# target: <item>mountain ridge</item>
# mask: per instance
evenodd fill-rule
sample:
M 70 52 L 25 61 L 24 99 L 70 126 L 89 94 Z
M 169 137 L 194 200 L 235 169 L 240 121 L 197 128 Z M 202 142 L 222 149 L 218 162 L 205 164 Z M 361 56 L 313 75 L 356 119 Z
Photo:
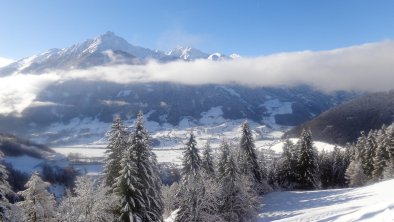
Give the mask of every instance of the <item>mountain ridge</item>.
M 108 30 L 107 32 L 95 38 L 86 40 L 82 42 L 74 44 L 72 46 L 60 49 L 54 48 L 10 63 L 0 68 L 0 77 L 14 73 L 34 73 L 34 74 L 46 72 L 53 70 L 83 69 L 96 66 L 101 66 L 119 64 L 126 64 L 131 65 L 144 64 L 151 60 L 155 60 L 161 62 L 167 62 L 180 60 L 185 61 L 191 61 L 199 59 L 206 59 L 215 61 L 220 60 L 240 58 L 236 53 L 228 56 L 217 53 L 205 53 L 198 49 L 190 47 L 177 47 L 167 52 L 158 50 L 154 50 L 131 44 L 123 38 Z

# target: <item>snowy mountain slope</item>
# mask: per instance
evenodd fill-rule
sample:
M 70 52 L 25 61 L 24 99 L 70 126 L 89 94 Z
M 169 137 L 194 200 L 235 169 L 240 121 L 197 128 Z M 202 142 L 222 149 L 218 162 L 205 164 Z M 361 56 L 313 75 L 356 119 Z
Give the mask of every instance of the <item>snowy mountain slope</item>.
M 127 41 L 111 32 L 108 32 L 93 39 L 90 39 L 67 48 L 59 49 L 51 49 L 45 52 L 22 59 L 0 69 L 0 74 L 5 75 L 16 72 L 21 73 L 38 73 L 50 70 L 61 69 L 86 68 L 99 65 L 122 64 L 137 64 L 142 62 L 142 60 L 151 58 L 154 59 L 160 59 L 166 55 L 164 53 L 129 44 Z
M 107 32 L 97 37 L 62 49 L 51 49 L 39 54 L 35 55 L 10 63 L 12 61 L 0 59 L 0 77 L 14 73 L 33 73 L 37 74 L 52 70 L 57 70 L 82 69 L 97 66 L 101 66 L 119 64 L 127 64 L 132 65 L 145 63 L 149 60 L 153 59 L 161 62 L 165 62 L 177 60 L 181 60 L 190 61 L 198 59 L 209 59 L 213 60 L 230 59 L 234 57 L 225 56 L 218 53 L 211 55 L 194 48 L 188 47 L 178 47 L 166 53 L 158 50 L 154 50 L 130 44 L 123 38 L 116 35 L 112 32 Z
M 197 49 L 190 47 L 185 47 L 179 46 L 173 49 L 168 52 L 167 53 L 168 56 L 171 56 L 182 59 L 183 60 L 189 61 L 197 59 L 205 59 L 209 57 L 209 54 L 203 52 Z
M 360 131 L 368 132 L 372 129 L 379 129 L 383 124 L 390 125 L 394 120 L 394 91 L 389 92 L 372 93 L 355 98 L 338 106 L 332 108 L 323 113 L 315 118 L 300 125 L 287 132 L 285 136 L 293 137 L 297 137 L 301 132 L 303 128 L 308 128 L 312 131 L 314 138 L 331 143 L 344 144 L 348 142 L 355 142 L 360 135 Z
M 292 126 L 308 120 L 324 111 L 353 97 L 350 93 L 337 92 L 330 94 L 325 94 L 306 87 L 282 88 L 251 88 L 233 85 L 213 85 L 191 86 L 167 83 L 131 84 L 125 85 L 103 82 L 68 81 L 50 86 L 38 95 L 35 101 L 44 101 L 55 106 L 38 106 L 28 107 L 18 116 L 9 115 L 0 117 L 0 130 L 4 130 L 47 145 L 84 144 L 93 142 L 103 137 L 105 132 L 110 125 L 115 114 L 121 115 L 124 120 L 131 121 L 140 110 L 149 115 L 147 119 L 162 128 L 167 128 L 185 125 L 216 127 L 215 133 L 222 133 L 222 128 L 215 126 L 235 120 L 249 119 L 268 128 Z M 206 118 L 200 119 L 207 114 Z
M 268 194 L 263 198 L 261 213 L 259 215 L 259 222 L 278 221 L 278 222 L 293 221 L 305 222 L 316 221 L 339 221 L 343 222 L 366 221 L 375 222 L 382 221 L 394 221 L 394 190 L 391 188 L 394 187 L 394 180 L 390 180 L 359 188 L 336 189 L 330 190 L 306 191 L 276 192 Z

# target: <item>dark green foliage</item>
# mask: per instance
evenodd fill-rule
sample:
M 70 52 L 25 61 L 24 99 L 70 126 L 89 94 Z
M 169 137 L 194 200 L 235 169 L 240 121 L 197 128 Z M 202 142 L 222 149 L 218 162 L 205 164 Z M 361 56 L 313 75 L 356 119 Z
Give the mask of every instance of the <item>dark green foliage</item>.
M 215 175 L 215 170 L 213 160 L 212 149 L 211 149 L 209 141 L 208 141 L 205 146 L 203 153 L 202 162 L 202 167 L 208 175 L 212 176 L 213 178 Z
M 247 122 L 245 122 L 242 127 L 242 134 L 240 143 L 240 147 L 239 162 L 240 170 L 242 174 L 251 176 L 255 183 L 262 183 L 264 178 L 263 179 L 263 174 L 259 165 L 258 162 L 253 136 L 249 126 Z
M 303 189 L 314 189 L 319 187 L 319 182 L 317 176 L 318 176 L 318 172 L 317 153 L 313 147 L 313 143 L 311 133 L 309 130 L 304 129 L 301 135 L 301 137 L 297 145 L 299 146 L 299 153 L 297 161 L 297 171 L 299 186 L 298 188 Z

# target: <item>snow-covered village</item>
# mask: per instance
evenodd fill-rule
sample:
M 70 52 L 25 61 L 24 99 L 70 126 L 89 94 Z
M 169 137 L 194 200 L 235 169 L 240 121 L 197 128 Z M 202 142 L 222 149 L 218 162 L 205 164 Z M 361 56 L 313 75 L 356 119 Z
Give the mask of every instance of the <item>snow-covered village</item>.
M 87 0 L 31 1 L 1 1 L 0 21 L 0 222 L 322 222 L 394 222 L 394 12 L 394 2 L 389 0 L 375 1 L 341 0 L 325 1 L 270 1 L 266 0 L 226 1 Z

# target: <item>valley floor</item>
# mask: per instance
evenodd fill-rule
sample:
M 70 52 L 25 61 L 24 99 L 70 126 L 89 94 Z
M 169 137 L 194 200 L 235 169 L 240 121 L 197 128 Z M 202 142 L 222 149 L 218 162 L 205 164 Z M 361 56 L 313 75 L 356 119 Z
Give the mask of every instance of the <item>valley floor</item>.
M 301 222 L 322 221 L 326 222 L 331 221 L 349 222 L 352 221 L 366 221 L 377 222 L 394 221 L 394 179 L 359 188 L 336 189 L 312 191 L 301 191 L 275 192 L 265 195 L 263 201 L 261 211 L 258 222 L 279 221 L 297 221 Z

